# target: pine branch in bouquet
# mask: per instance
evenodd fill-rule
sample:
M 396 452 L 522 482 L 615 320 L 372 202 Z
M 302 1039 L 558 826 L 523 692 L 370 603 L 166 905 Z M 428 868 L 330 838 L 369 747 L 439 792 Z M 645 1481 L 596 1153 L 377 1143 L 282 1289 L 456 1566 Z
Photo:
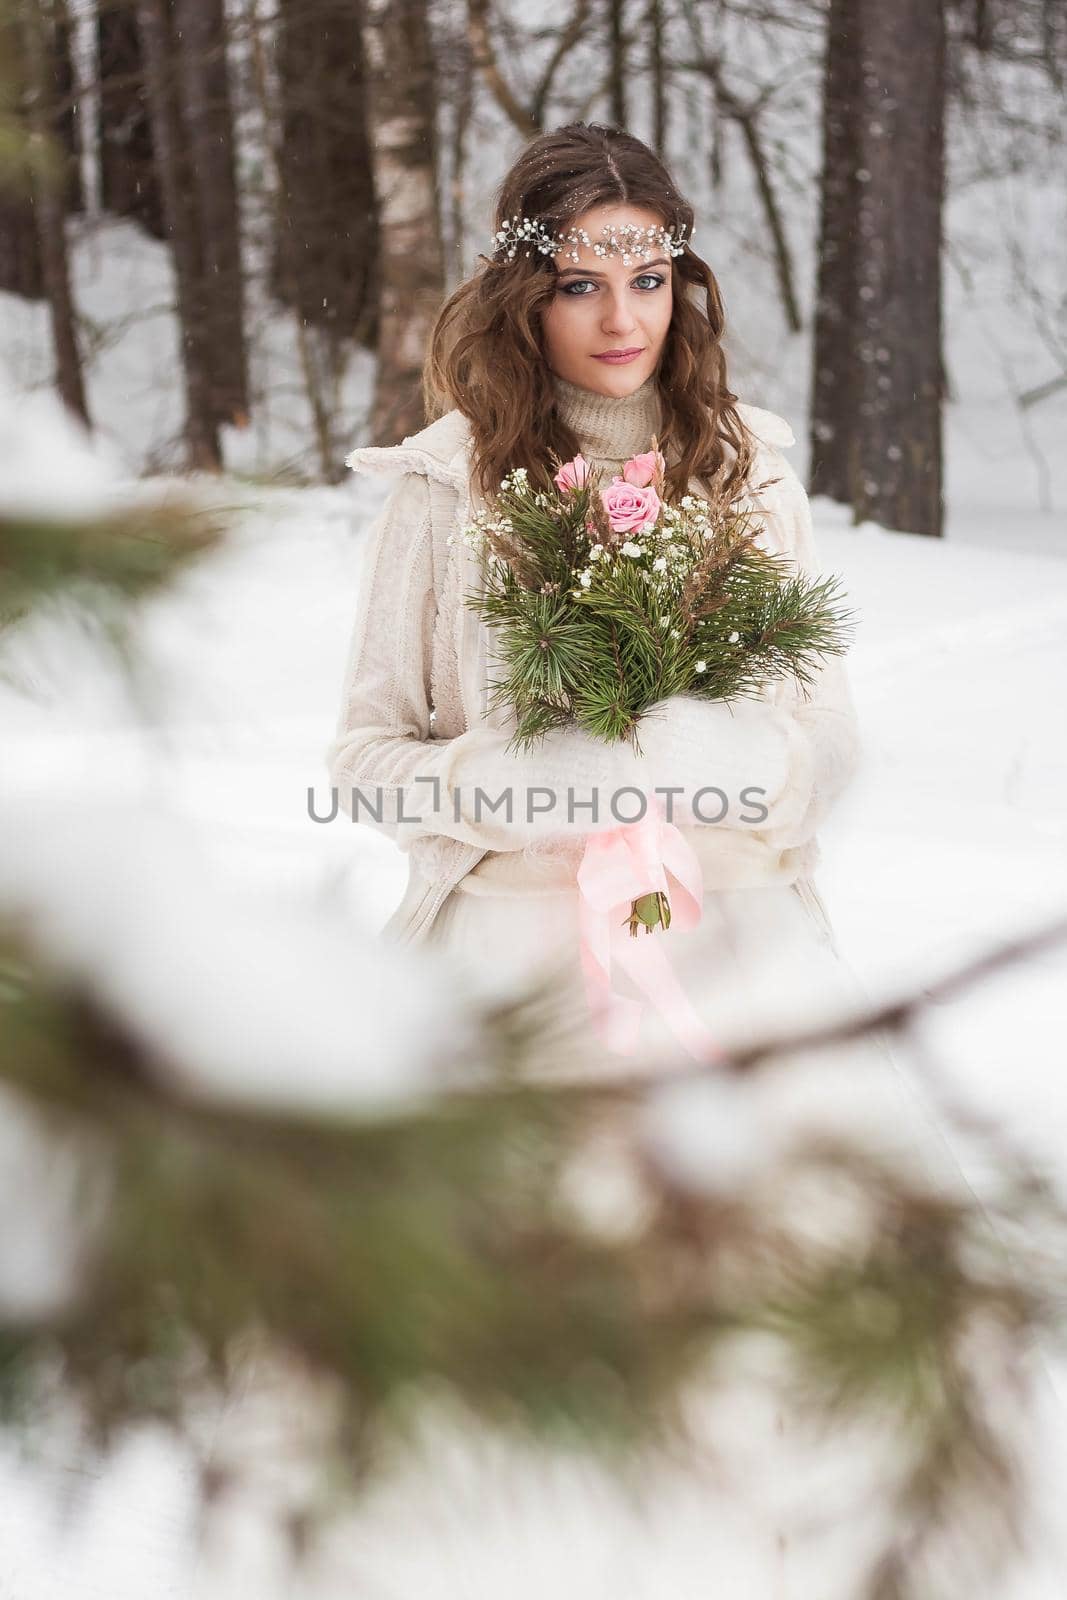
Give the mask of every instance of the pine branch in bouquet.
M 837 578 L 812 580 L 784 574 L 775 585 L 756 584 L 746 607 L 746 614 L 740 628 L 742 653 L 753 661 L 753 672 L 766 680 L 791 673 L 798 682 L 811 687 L 820 661 L 829 656 L 846 654 L 849 645 L 844 636 L 851 612 L 839 604 L 840 592 Z M 777 562 L 775 556 L 762 559 Z
M 721 700 L 760 694 L 771 680 L 792 673 L 797 684 L 811 686 L 820 660 L 846 651 L 850 616 L 834 578 L 815 580 L 796 573 L 792 561 L 761 548 L 753 509 L 727 498 L 724 473 L 716 473 L 705 496 L 685 495 L 674 505 L 660 499 L 664 470 L 653 440 L 653 451 L 626 464 L 634 482 L 617 477 L 606 491 L 580 457 L 559 469 L 555 491 L 533 488 L 522 468 L 508 474 L 496 496 L 462 536 L 482 553 L 482 587 L 464 599 L 492 628 L 504 674 L 491 685 L 491 705 L 509 707 L 516 718 L 512 744 L 527 748 L 553 728 L 575 723 L 608 742 L 636 738 L 641 716 L 653 703 L 680 693 Z

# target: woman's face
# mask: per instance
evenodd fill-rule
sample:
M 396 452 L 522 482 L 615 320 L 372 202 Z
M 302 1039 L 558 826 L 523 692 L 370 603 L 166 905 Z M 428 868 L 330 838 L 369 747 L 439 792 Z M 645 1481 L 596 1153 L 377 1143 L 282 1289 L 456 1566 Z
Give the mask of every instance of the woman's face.
M 607 396 L 624 397 L 636 391 L 655 370 L 664 346 L 672 314 L 672 277 L 670 256 L 655 246 L 646 263 L 634 260 L 626 267 L 621 255 L 596 256 L 590 245 L 577 245 L 578 265 L 566 253 L 554 257 L 557 273 L 555 293 L 543 317 L 545 357 L 551 372 L 579 386 Z M 640 206 L 614 204 L 594 207 L 576 218 L 572 226 L 586 230 L 593 242 L 600 242 L 603 226 L 663 227 L 661 216 Z M 602 359 L 607 352 L 638 350 L 633 359 L 621 362 Z

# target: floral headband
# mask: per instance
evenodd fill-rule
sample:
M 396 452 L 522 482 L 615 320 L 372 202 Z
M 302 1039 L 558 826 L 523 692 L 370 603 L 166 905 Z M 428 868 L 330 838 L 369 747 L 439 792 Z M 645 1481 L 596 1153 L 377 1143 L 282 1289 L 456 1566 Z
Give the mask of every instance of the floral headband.
M 508 260 L 512 260 L 523 243 L 528 247 L 522 252 L 529 258 L 535 249 L 541 255 L 563 254 L 579 265 L 578 248 L 581 243 L 589 246 L 597 256 L 620 255 L 627 266 L 632 259 L 647 260 L 657 250 L 667 252 L 673 257 L 681 254 L 692 238 L 683 225 L 677 234 L 660 226 L 639 227 L 633 224 L 618 225 L 608 224 L 600 231 L 605 242 L 593 242 L 586 230 L 572 228 L 560 236 L 553 235 L 538 220 L 517 216 L 508 221 L 494 236 L 494 250 L 504 249 Z

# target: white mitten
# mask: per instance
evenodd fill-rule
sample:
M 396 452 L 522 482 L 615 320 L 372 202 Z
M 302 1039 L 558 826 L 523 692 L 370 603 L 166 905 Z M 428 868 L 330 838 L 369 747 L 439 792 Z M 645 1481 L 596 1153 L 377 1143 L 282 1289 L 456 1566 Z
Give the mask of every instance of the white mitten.
M 626 786 L 643 787 L 647 781 L 646 764 L 627 741 L 608 743 L 575 726 L 552 730 L 529 749 L 508 748 L 508 734 L 483 724 L 449 741 L 443 765 L 441 803 L 453 817 L 457 807 L 468 828 L 495 849 L 520 849 L 533 842 L 555 834 L 582 835 L 617 826 L 634 812 L 634 796 L 621 798 L 619 817 L 612 812 L 612 795 Z M 503 795 L 505 801 L 492 812 L 489 805 Z
M 813 778 L 813 756 L 810 739 L 788 710 L 761 700 L 737 699 L 729 703 L 684 695 L 658 701 L 643 714 L 637 729 L 643 763 L 655 787 L 680 789 L 682 793 L 674 796 L 671 819 L 678 824 L 706 823 L 768 831 L 787 828 L 807 809 Z

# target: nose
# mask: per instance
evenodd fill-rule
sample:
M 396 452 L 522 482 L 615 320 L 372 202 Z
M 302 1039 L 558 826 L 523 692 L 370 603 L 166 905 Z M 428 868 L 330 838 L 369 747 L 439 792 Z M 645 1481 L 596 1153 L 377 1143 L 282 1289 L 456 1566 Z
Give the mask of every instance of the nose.
M 636 326 L 632 303 L 629 297 L 628 286 L 606 287 L 602 325 L 604 333 L 613 337 L 617 337 L 632 332 Z

